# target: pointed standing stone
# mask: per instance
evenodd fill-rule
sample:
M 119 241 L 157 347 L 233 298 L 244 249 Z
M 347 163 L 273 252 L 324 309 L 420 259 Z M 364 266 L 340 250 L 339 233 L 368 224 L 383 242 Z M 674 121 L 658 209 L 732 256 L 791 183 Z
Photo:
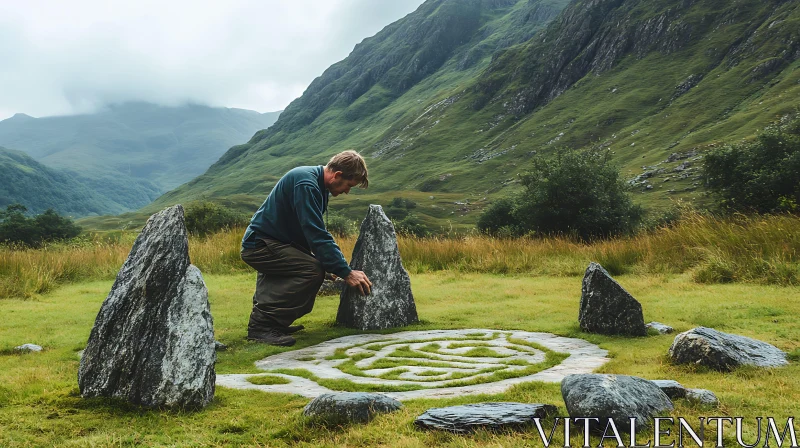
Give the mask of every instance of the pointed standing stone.
M 182 206 L 176 205 L 151 216 L 133 246 L 98 314 L 80 363 L 78 381 L 82 397 L 114 397 L 147 407 L 161 406 L 191 408 L 204 407 L 214 396 L 216 352 L 207 290 L 199 269 L 189 263 L 187 235 Z
M 647 335 L 641 304 L 628 293 L 622 286 L 617 283 L 601 265 L 592 262 L 587 269 L 582 284 L 582 292 L 579 313 L 580 328 L 585 331 L 610 335 L 620 335 L 643 336 Z
M 338 324 L 363 330 L 372 329 L 384 329 L 405 326 L 418 321 L 416 308 L 411 289 L 409 275 L 402 265 L 394 227 L 379 205 L 370 205 L 367 215 L 360 227 L 360 233 L 353 252 L 350 265 L 352 269 L 364 271 L 373 284 L 371 294 L 363 297 L 357 289 L 345 287 L 340 296 L 340 303 L 337 318 Z

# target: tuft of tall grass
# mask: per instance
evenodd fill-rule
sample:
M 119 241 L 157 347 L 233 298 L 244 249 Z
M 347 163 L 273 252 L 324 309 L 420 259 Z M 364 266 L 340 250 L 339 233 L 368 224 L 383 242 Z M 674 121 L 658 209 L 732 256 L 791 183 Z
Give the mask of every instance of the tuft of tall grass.
M 613 275 L 628 273 L 647 274 L 691 273 L 694 280 L 701 283 L 751 282 L 765 284 L 800 285 L 800 217 L 789 215 L 715 217 L 694 212 L 683 216 L 677 223 L 638 235 L 586 244 L 563 237 L 533 238 L 501 238 L 477 235 L 421 238 L 410 236 L 398 236 L 398 243 L 405 267 L 412 273 L 445 270 L 482 273 L 569 276 L 581 275 L 590 261 L 597 261 Z M 0 297 L 28 297 L 48 292 L 61 283 L 90 279 L 112 279 L 123 263 L 136 237 L 135 233 L 106 236 L 86 236 L 68 243 L 49 244 L 39 249 L 0 247 Z M 242 228 L 234 228 L 203 237 L 190 236 L 190 259 L 203 272 L 225 274 L 252 270 L 239 257 Z M 356 237 L 340 237 L 336 240 L 347 258 L 351 255 Z

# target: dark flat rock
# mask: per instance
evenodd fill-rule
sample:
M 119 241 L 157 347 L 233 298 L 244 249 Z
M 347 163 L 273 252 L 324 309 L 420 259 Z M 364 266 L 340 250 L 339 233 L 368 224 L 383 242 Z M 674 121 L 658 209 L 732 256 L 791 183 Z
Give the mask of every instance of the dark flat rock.
M 787 365 L 786 353 L 774 346 L 765 342 L 738 335 L 721 332 L 710 328 L 698 327 L 686 332 L 678 334 L 668 352 L 673 364 L 693 364 L 702 365 L 718 371 L 729 371 L 741 365 L 750 365 L 760 367 L 777 367 Z
M 646 336 L 646 331 L 641 304 L 628 293 L 622 286 L 617 283 L 601 265 L 591 262 L 586 271 L 582 283 L 582 290 L 579 313 L 580 327 L 583 331 L 612 335 Z
M 501 430 L 512 429 L 522 429 L 534 423 L 534 418 L 543 418 L 556 412 L 556 406 L 545 404 L 531 404 L 507 402 L 490 402 L 430 409 L 415 419 L 414 425 L 422 429 L 436 429 L 460 434 L 469 433 L 479 429 Z
M 364 296 L 355 288 L 345 287 L 340 296 L 340 301 L 337 317 L 337 323 L 344 326 L 363 330 L 372 329 L 385 329 L 405 326 L 419 321 L 408 273 L 402 265 L 394 227 L 379 205 L 370 205 L 367 215 L 361 224 L 360 233 L 354 248 L 350 265 L 352 269 L 364 271 L 373 284 L 371 294 Z
M 600 374 L 570 374 L 562 380 L 561 389 L 568 413 L 570 417 L 598 417 L 601 421 L 592 424 L 592 429 L 602 431 L 608 423 L 608 419 L 612 419 L 619 432 L 630 432 L 630 418 L 636 418 L 636 429 L 647 427 L 654 416 L 674 409 L 672 402 L 666 394 L 652 381 L 633 376 Z
M 310 418 L 331 424 L 364 423 L 373 419 L 377 414 L 393 412 L 401 408 L 402 404 L 396 400 L 381 394 L 357 392 L 344 392 L 342 393 L 329 393 L 321 395 L 310 402 L 304 409 L 304 415 Z

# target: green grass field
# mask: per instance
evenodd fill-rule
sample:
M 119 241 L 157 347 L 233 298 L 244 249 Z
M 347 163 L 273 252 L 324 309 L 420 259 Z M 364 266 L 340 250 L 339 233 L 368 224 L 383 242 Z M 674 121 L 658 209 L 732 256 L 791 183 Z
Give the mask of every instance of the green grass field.
M 371 423 L 340 427 L 318 426 L 303 419 L 301 410 L 309 400 L 298 396 L 218 388 L 212 405 L 199 412 L 139 409 L 116 401 L 80 398 L 77 385 L 78 351 L 84 347 L 96 314 L 111 285 L 110 279 L 76 282 L 28 299 L 0 299 L 0 429 L 0 446 L 420 446 L 541 446 L 537 431 L 502 434 L 480 432 L 469 437 L 415 430 L 413 419 L 430 407 L 486 401 L 544 402 L 558 405 L 560 415 L 566 415 L 558 384 L 526 383 L 500 395 L 406 402 L 403 411 L 378 417 Z M 724 374 L 687 366 L 672 366 L 665 355 L 673 339 L 670 335 L 639 338 L 609 337 L 582 333 L 577 325 L 581 277 L 480 274 L 450 270 L 412 275 L 412 285 L 422 323 L 405 329 L 491 328 L 542 331 L 586 339 L 608 350 L 612 360 L 599 371 L 640 376 L 649 379 L 676 379 L 687 387 L 712 389 L 722 401 L 721 409 L 703 409 L 677 399 L 673 417 L 745 416 L 745 441 L 755 441 L 755 416 L 772 416 L 779 420 L 795 414 L 800 396 L 800 368 L 796 362 L 782 368 L 763 370 L 745 368 Z M 702 325 L 767 341 L 792 354 L 795 361 L 800 351 L 800 292 L 797 288 L 751 284 L 698 284 L 689 274 L 622 275 L 616 278 L 642 303 L 646 321 L 657 320 L 683 331 Z M 230 347 L 218 355 L 217 373 L 256 373 L 254 361 L 287 349 L 244 341 L 254 279 L 250 273 L 206 276 L 217 339 Z M 313 312 L 299 321 L 308 329 L 298 334 L 296 349 L 357 332 L 333 326 L 338 300 L 336 296 L 320 298 Z M 11 348 L 29 341 L 44 346 L 42 353 L 16 354 Z M 736 443 L 732 428 L 725 429 L 726 445 Z M 563 436 L 556 434 L 554 443 L 563 447 Z M 713 428 L 705 434 L 709 442 L 716 436 Z M 642 443 L 653 434 L 641 433 Z M 581 445 L 577 434 L 572 446 Z

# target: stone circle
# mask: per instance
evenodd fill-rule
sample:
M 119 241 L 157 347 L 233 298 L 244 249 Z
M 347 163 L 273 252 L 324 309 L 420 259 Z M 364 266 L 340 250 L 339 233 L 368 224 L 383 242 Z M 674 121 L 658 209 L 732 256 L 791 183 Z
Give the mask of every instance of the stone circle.
M 334 391 L 323 384 L 330 380 L 346 380 L 365 387 L 379 388 L 381 394 L 400 400 L 449 397 L 476 394 L 502 393 L 515 384 L 534 381 L 559 383 L 567 374 L 590 373 L 607 362 L 607 351 L 581 339 L 561 337 L 553 334 L 521 331 L 502 331 L 485 329 L 410 331 L 389 334 L 364 334 L 341 337 L 302 349 L 277 354 L 256 362 L 257 368 L 289 380 L 290 384 L 256 385 L 246 379 L 260 374 L 235 374 L 217 375 L 217 386 L 297 394 L 311 398 Z M 558 364 L 548 367 L 546 358 L 561 353 L 567 357 Z

